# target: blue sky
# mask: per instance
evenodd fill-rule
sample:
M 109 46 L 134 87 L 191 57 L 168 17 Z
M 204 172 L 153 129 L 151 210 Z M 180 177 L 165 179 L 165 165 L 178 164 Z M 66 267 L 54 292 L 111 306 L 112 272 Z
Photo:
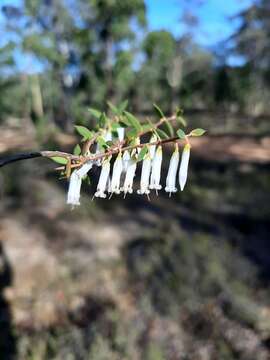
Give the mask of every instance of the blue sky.
M 201 0 L 202 5 L 190 9 L 198 16 L 200 24 L 200 31 L 196 34 L 196 38 L 199 43 L 205 46 L 212 46 L 231 35 L 238 23 L 229 20 L 230 17 L 236 14 L 240 11 L 248 7 L 252 2 L 252 0 Z M 172 32 L 177 36 L 182 34 L 184 30 L 179 21 L 185 7 L 189 6 L 189 0 L 146 0 L 147 10 L 147 16 L 150 30 L 166 29 Z
M 237 21 L 231 21 L 229 18 L 250 5 L 255 0 L 200 0 L 201 5 L 195 7 L 190 4 L 193 0 L 145 0 L 147 10 L 148 30 L 157 30 L 164 29 L 172 32 L 176 37 L 182 35 L 185 29 L 180 21 L 185 9 L 189 9 L 196 14 L 199 20 L 199 30 L 195 32 L 195 37 L 198 43 L 206 47 L 213 47 L 220 41 L 224 40 L 233 33 L 237 25 Z M 16 56 L 19 68 L 29 68 L 29 60 L 27 56 L 23 59 L 19 54 Z M 23 0 L 0 0 L 0 6 L 7 5 L 20 5 Z M 0 29 L 0 45 L 6 42 L 5 34 Z M 234 57 L 228 61 L 235 65 L 238 63 L 240 64 L 242 60 Z M 3 17 L 0 10 L 0 26 L 3 21 Z

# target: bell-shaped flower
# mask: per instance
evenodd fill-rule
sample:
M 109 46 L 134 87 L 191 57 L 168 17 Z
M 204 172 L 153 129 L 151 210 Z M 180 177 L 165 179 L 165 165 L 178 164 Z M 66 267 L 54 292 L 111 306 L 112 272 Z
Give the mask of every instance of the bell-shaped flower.
M 150 193 L 149 186 L 149 181 L 151 169 L 151 160 L 149 152 L 144 159 L 143 161 L 142 168 L 140 184 L 140 189 L 136 192 L 139 194 L 144 194 L 148 195 Z
M 149 149 L 150 158 L 153 159 L 155 154 L 156 146 L 157 145 L 151 145 L 150 144 Z M 157 141 L 157 137 L 154 133 L 151 137 L 150 142 L 151 143 L 149 144 L 154 143 Z
M 112 176 L 111 185 L 111 191 L 112 195 L 114 193 L 119 194 L 120 192 L 120 181 L 123 168 L 123 167 L 122 155 L 120 151 L 114 163 Z
M 127 151 L 124 151 L 123 158 L 123 172 L 126 172 L 129 165 L 130 159 L 130 155 L 129 151 L 125 150 Z
M 105 193 L 109 177 L 110 169 L 110 158 L 103 160 L 99 181 L 97 186 L 97 190 L 94 195 L 96 197 L 106 198 L 106 194 Z
M 157 150 L 156 150 L 154 158 L 152 162 L 152 169 L 149 188 L 151 189 L 155 189 L 157 191 L 161 189 L 162 187 L 160 184 L 161 171 L 162 157 L 162 147 L 160 146 L 158 146 Z
M 81 168 L 77 170 L 77 175 L 82 178 L 86 175 L 87 175 L 88 171 L 91 170 L 92 166 L 93 166 L 93 162 L 91 161 L 89 161 L 87 162 L 81 166 Z
M 130 159 L 128 163 L 128 168 L 127 166 L 126 174 L 123 187 L 122 186 L 121 191 L 123 191 L 126 197 L 127 192 L 128 193 L 133 193 L 133 183 L 135 175 L 137 164 L 133 159 Z
M 182 192 L 184 188 L 187 180 L 188 167 L 190 155 L 190 145 L 188 144 L 186 144 L 183 150 L 182 154 L 180 167 L 179 172 L 179 182 L 181 190 Z
M 166 181 L 166 185 L 165 190 L 167 193 L 168 191 L 171 197 L 171 193 L 173 193 L 177 191 L 176 184 L 177 171 L 179 162 L 179 153 L 178 144 L 176 144 L 175 147 L 175 149 L 170 160 L 170 162 L 167 176 Z
M 122 127 L 118 127 L 120 128 L 117 128 L 118 137 L 119 141 L 123 141 L 124 139 L 125 129 Z
M 82 179 L 79 175 L 78 177 L 78 170 L 74 170 L 70 177 L 69 187 L 67 197 L 67 204 L 69 204 L 73 206 L 80 205 L 80 191 L 81 187 Z

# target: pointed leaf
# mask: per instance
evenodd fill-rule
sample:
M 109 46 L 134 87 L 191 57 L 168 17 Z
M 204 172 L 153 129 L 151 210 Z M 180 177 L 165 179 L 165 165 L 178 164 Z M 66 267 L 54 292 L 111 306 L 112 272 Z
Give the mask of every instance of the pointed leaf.
M 133 115 L 130 113 L 126 111 L 124 111 L 124 113 L 129 122 L 130 126 L 134 128 L 138 131 L 142 130 L 141 129 L 141 125 L 137 118 Z
M 90 130 L 83 126 L 75 126 L 75 128 L 79 134 L 83 137 L 83 140 L 87 140 L 92 138 L 93 137 L 93 133 Z
M 74 147 L 73 152 L 73 154 L 76 155 L 80 155 L 81 153 L 81 148 L 79 144 L 78 144 Z
M 159 105 L 153 104 L 154 108 L 156 112 L 160 118 L 164 118 L 165 116 L 161 109 L 157 106 Z
M 65 165 L 69 162 L 68 161 L 66 158 L 60 157 L 51 157 L 50 159 L 59 164 Z
M 102 113 L 101 114 L 99 118 L 98 121 L 99 128 L 104 128 L 108 121 L 108 119 L 105 113 L 104 112 Z
M 122 112 L 127 108 L 128 104 L 128 100 L 126 100 L 122 102 L 121 103 L 118 108 L 120 113 L 124 113 Z
M 156 131 L 161 139 L 168 139 L 169 137 L 166 133 L 166 132 L 158 128 L 157 127 Z
M 169 121 L 165 121 L 164 125 L 166 126 L 167 130 L 171 137 L 175 136 L 174 135 L 174 130 L 170 122 Z
M 182 129 L 178 129 L 177 132 L 178 137 L 181 139 L 185 139 L 186 135 L 184 131 Z
M 115 115 L 119 115 L 119 109 L 109 101 L 107 101 L 107 103 L 109 107 Z
M 186 121 L 183 117 L 179 116 L 177 116 L 176 120 L 178 121 L 180 125 L 186 127 L 187 126 L 187 122 Z
M 98 119 L 100 118 L 101 114 L 102 113 L 98 110 L 93 108 L 88 108 L 88 110 L 92 116 Z
M 192 136 L 199 137 L 197 136 L 201 136 L 207 131 L 201 128 L 197 128 L 197 129 L 192 130 L 190 134 Z

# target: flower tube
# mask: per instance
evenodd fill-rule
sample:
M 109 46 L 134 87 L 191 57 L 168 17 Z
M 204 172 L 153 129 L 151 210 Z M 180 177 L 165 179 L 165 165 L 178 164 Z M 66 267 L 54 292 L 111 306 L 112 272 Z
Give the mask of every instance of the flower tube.
M 166 184 L 165 191 L 168 192 L 170 197 L 172 192 L 173 193 L 177 191 L 176 184 L 176 180 L 177 172 L 179 161 L 179 153 L 178 144 L 176 144 L 175 147 L 175 149 L 170 160 L 170 162 L 167 176 L 166 180 Z
M 153 159 L 155 154 L 156 146 L 157 145 L 151 145 L 150 144 L 149 149 L 150 158 Z M 151 136 L 150 143 L 153 143 L 157 141 L 157 136 L 154 134 Z
M 67 197 L 67 204 L 69 204 L 73 206 L 77 206 L 80 205 L 80 191 L 81 187 L 82 179 L 79 175 L 78 177 L 78 170 L 74 170 L 70 177 L 69 187 Z
M 162 187 L 160 184 L 161 171 L 162 157 L 162 148 L 163 147 L 159 146 L 158 147 L 153 160 L 152 163 L 152 169 L 149 189 L 154 189 L 157 191 L 161 189 Z
M 187 180 L 188 167 L 190 155 L 190 145 L 188 144 L 186 144 L 183 150 L 182 154 L 180 167 L 179 172 L 179 182 L 181 190 L 182 192 L 184 188 Z
M 97 197 L 106 198 L 106 194 L 105 193 L 108 180 L 110 171 L 110 158 L 106 159 L 105 159 L 102 164 L 102 167 L 99 180 L 97 187 L 97 191 L 95 192 L 94 197 Z
M 141 175 L 140 188 L 137 192 L 139 194 L 144 194 L 148 195 L 150 193 L 149 186 L 149 181 L 151 169 L 151 161 L 150 154 L 147 154 L 143 161 L 142 170 Z
M 120 192 L 120 181 L 121 175 L 123 168 L 122 155 L 120 151 L 114 163 L 112 176 L 111 185 L 111 191 L 112 195 L 114 193 L 119 194 Z
M 130 159 L 128 165 L 125 178 L 124 185 L 121 189 L 122 192 L 123 190 L 125 197 L 127 193 L 133 193 L 133 183 L 135 175 L 137 164 L 135 160 Z

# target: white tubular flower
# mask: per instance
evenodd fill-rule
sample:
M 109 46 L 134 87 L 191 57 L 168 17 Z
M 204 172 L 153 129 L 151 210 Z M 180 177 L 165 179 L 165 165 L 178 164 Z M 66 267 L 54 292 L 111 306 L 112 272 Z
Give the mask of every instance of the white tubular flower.
M 178 146 L 176 143 L 175 149 L 170 160 L 169 168 L 166 180 L 166 184 L 165 191 L 170 193 L 170 197 L 172 192 L 173 193 L 177 191 L 176 184 L 176 180 L 177 172 L 179 161 L 179 151 Z
M 112 141 L 112 132 L 110 131 L 106 131 L 103 137 L 105 138 L 103 139 L 107 142 L 108 141 Z
M 89 161 L 84 164 L 83 164 L 81 168 L 77 170 L 77 175 L 82 178 L 87 174 L 90 169 L 91 171 L 92 165 L 93 167 L 93 162 L 91 161 Z
M 129 151 L 126 150 L 123 155 L 123 172 L 126 172 L 128 168 L 130 160 L 130 155 Z
M 162 148 L 163 147 L 159 146 L 158 147 L 153 160 L 152 163 L 152 170 L 151 175 L 150 184 L 149 188 L 152 189 L 159 190 L 163 187 L 160 184 L 161 171 L 162 157 Z
M 82 179 L 79 175 L 78 177 L 78 170 L 74 170 L 70 177 L 69 187 L 67 197 L 67 204 L 69 204 L 73 206 L 77 206 L 80 205 L 80 191 L 81 187 Z
M 110 157 L 109 159 L 105 159 L 102 164 L 102 167 L 99 180 L 97 187 L 97 191 L 95 192 L 94 197 L 97 197 L 106 198 L 106 194 L 105 193 L 108 180 L 110 171 Z
M 139 194 L 144 194 L 148 195 L 150 193 L 149 186 L 149 181 L 151 169 L 151 159 L 149 154 L 147 154 L 143 161 L 142 170 L 141 175 L 140 188 L 137 192 Z
M 179 181 L 180 187 L 182 192 L 184 188 L 187 180 L 188 166 L 190 154 L 190 145 L 188 144 L 186 144 L 182 153 L 181 162 L 179 172 Z
M 117 127 L 117 130 L 119 141 L 123 141 L 124 139 L 125 129 L 123 127 L 119 127 L 118 129 Z
M 120 151 L 114 163 L 112 176 L 111 185 L 111 191 L 112 195 L 114 193 L 119 194 L 120 192 L 120 182 L 121 174 L 123 169 L 123 165 L 121 152 Z
M 126 174 L 125 178 L 124 185 L 121 189 L 121 191 L 123 191 L 126 197 L 127 192 L 128 193 L 133 193 L 133 183 L 135 175 L 137 164 L 135 160 L 134 162 L 131 158 L 128 163 L 128 168 L 127 166 Z
M 153 159 L 155 154 L 156 146 L 157 145 L 151 145 L 150 144 L 149 149 L 150 158 Z M 151 136 L 150 143 L 153 143 L 157 141 L 157 136 L 154 134 Z

